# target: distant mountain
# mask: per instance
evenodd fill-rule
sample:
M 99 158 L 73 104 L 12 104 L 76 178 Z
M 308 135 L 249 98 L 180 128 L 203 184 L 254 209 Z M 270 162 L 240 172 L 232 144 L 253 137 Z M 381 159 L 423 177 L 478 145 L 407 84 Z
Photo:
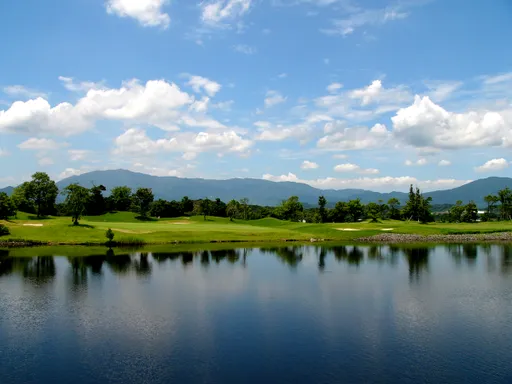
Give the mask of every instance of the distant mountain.
M 3 192 L 10 196 L 12 193 L 14 189 L 14 187 L 10 186 L 0 189 L 0 193 Z
M 96 171 L 76 176 L 72 176 L 57 183 L 59 190 L 74 182 L 86 187 L 102 184 L 109 190 L 116 186 L 126 185 L 134 189 L 141 187 L 147 187 L 152 189 L 155 197 L 170 200 L 180 200 L 184 195 L 192 199 L 209 198 L 219 198 L 226 202 L 232 199 L 248 198 L 253 204 L 274 206 L 293 195 L 299 196 L 300 200 L 309 206 L 317 206 L 318 196 L 324 195 L 329 202 L 331 207 L 336 201 L 345 201 L 359 197 L 364 203 L 381 200 L 386 201 L 394 197 L 405 203 L 408 197 L 407 192 L 398 192 L 382 193 L 359 189 L 329 190 L 322 190 L 314 188 L 306 184 L 291 182 L 275 182 L 258 179 L 230 179 L 226 180 L 192 179 L 173 177 L 160 177 L 123 170 L 111 170 L 107 171 Z M 432 196 L 434 204 L 453 204 L 458 200 L 465 202 L 473 200 L 480 206 L 485 206 L 483 198 L 489 194 L 494 194 L 500 189 L 507 187 L 512 188 L 512 178 L 491 177 L 472 182 L 460 187 L 449 190 L 428 192 L 425 196 Z

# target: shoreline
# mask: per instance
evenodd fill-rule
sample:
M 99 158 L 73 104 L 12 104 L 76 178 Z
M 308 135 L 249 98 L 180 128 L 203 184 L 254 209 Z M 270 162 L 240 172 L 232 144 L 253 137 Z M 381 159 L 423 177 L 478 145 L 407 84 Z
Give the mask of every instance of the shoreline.
M 275 244 L 298 243 L 304 244 L 311 243 L 365 244 L 400 244 L 431 243 L 467 243 L 490 242 L 512 242 L 512 232 L 492 232 L 494 233 L 460 234 L 437 234 L 429 235 L 394 233 L 385 233 L 346 240 L 323 238 L 297 239 L 288 239 L 272 240 L 264 239 L 251 241 L 236 239 L 217 240 L 213 239 L 208 241 L 180 241 L 176 240 L 167 242 L 141 242 L 136 243 L 122 242 L 109 244 L 105 242 L 49 242 L 31 240 L 11 239 L 0 241 L 0 248 L 22 248 L 27 247 L 66 246 L 119 248 L 153 246 L 199 245 L 226 244 Z
M 429 243 L 467 243 L 490 242 L 512 242 L 512 232 L 497 232 L 495 233 L 463 234 L 442 234 L 426 235 L 410 234 L 388 233 L 374 235 L 357 239 L 358 242 L 370 244 L 375 243 L 398 244 Z

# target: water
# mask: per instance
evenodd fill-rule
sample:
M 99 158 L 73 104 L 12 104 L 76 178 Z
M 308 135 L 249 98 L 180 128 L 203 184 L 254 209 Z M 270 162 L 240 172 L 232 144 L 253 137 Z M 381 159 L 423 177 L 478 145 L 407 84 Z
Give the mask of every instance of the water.
M 425 248 L 355 247 L 296 247 L 184 253 L 108 253 L 77 258 L 63 256 L 39 257 L 35 248 L 33 258 L 12 258 L 4 253 L 0 261 L 0 383 L 369 383 L 512 383 L 512 246 L 500 245 L 485 246 L 457 245 Z

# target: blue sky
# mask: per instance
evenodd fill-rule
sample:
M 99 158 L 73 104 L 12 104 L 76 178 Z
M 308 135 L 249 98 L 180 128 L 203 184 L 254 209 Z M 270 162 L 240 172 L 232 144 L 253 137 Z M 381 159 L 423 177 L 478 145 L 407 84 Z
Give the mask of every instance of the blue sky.
M 406 190 L 411 182 L 426 190 L 451 188 L 490 175 L 509 176 L 512 142 L 512 3 L 508 0 L 480 1 L 442 0 L 207 0 L 57 0 L 37 1 L 0 1 L 0 32 L 4 39 L 0 64 L 0 186 L 15 185 L 41 169 L 57 179 L 94 170 L 122 168 L 162 176 L 217 178 L 247 177 L 304 182 L 319 188 L 365 188 L 379 191 Z

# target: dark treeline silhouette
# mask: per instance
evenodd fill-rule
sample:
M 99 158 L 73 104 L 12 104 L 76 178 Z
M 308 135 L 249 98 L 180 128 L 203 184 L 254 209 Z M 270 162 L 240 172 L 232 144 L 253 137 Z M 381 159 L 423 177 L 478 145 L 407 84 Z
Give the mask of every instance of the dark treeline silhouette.
M 55 183 L 46 173 L 38 172 L 32 175 L 32 180 L 22 184 L 15 189 L 10 197 L 0 192 L 0 220 L 15 216 L 17 211 L 23 211 L 41 217 L 48 215 L 71 216 L 73 224 L 78 225 L 82 215 L 101 215 L 108 212 L 129 211 L 138 213 L 141 220 L 150 220 L 150 218 L 172 218 L 195 215 L 202 215 L 206 221 L 208 216 L 227 217 L 231 220 L 251 220 L 269 217 L 285 220 L 319 223 L 334 222 L 356 222 L 368 219 L 374 222 L 389 219 L 414 221 L 425 223 L 434 221 L 469 222 L 492 220 L 512 220 L 512 191 L 508 188 L 498 191 L 497 195 L 486 195 L 487 208 L 484 214 L 479 215 L 477 205 L 473 202 L 463 205 L 462 201 L 447 207 L 447 211 L 433 215 L 432 210 L 432 199 L 424 197 L 419 188 L 410 187 L 408 200 L 403 207 L 398 199 L 392 198 L 385 202 L 381 200 L 364 204 L 358 199 L 336 202 L 333 208 L 326 208 L 329 203 L 324 196 L 319 196 L 317 208 L 305 208 L 298 196 L 292 196 L 275 207 L 252 205 L 247 198 L 225 202 L 218 198 L 206 198 L 193 200 L 185 196 L 179 201 L 156 200 L 151 189 L 142 187 L 134 190 L 126 186 L 117 186 L 108 191 L 102 184 L 87 188 L 73 183 L 60 192 L 65 198 L 64 202 L 56 203 L 59 192 Z

